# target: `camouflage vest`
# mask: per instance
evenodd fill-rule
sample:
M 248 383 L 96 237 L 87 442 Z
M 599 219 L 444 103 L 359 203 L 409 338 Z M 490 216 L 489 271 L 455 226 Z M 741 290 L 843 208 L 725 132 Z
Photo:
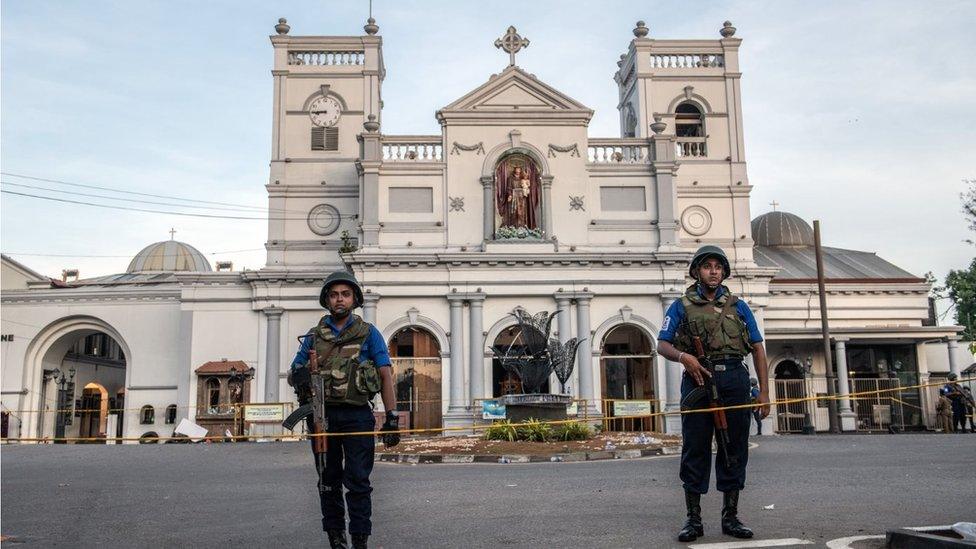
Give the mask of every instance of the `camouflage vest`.
M 692 337 L 697 336 L 701 338 L 706 355 L 710 357 L 725 355 L 745 357 L 752 350 L 747 327 L 736 311 L 737 298 L 731 294 L 727 287 L 722 286 L 722 294 L 715 300 L 709 300 L 699 295 L 696 284 L 689 286 L 681 300 L 685 310 L 686 317 L 677 330 L 675 345 L 680 351 L 696 354 Z M 728 312 L 724 316 L 720 315 L 727 305 Z
M 369 359 L 360 363 L 359 358 L 362 347 L 370 332 L 371 325 L 354 314 L 349 324 L 337 337 L 326 323 L 327 316 L 323 317 L 317 326 L 308 332 L 314 336 L 314 346 L 318 362 L 318 375 L 321 379 L 322 397 L 325 405 L 368 405 L 380 390 L 380 382 L 376 366 Z

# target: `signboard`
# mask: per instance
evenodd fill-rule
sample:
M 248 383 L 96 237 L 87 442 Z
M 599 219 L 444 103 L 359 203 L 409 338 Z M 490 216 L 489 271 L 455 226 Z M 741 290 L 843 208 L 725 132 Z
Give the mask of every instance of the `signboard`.
M 570 416 L 574 416 L 578 415 L 578 402 L 574 401 L 567 405 L 567 415 Z
M 506 419 L 506 407 L 497 400 L 484 400 L 482 403 L 482 409 L 483 419 L 489 420 L 500 419 Z
M 613 414 L 615 417 L 626 416 L 646 416 L 651 414 L 651 402 L 648 400 L 615 400 L 613 403 Z
M 250 422 L 281 422 L 284 418 L 284 404 L 279 403 L 277 404 L 249 404 L 244 406 L 244 420 Z

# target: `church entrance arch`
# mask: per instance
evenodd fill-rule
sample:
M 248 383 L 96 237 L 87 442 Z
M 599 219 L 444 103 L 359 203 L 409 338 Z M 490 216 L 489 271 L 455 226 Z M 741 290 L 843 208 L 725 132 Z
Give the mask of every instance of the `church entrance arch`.
M 541 180 L 541 168 L 531 156 L 522 152 L 509 152 L 501 157 L 496 163 L 494 173 L 494 195 L 496 238 L 542 238 L 544 234 Z
M 795 360 L 787 359 L 777 364 L 774 370 L 774 377 L 776 389 L 775 397 L 777 401 L 787 400 L 786 404 L 776 404 L 777 432 L 794 433 L 802 433 L 805 420 L 805 415 L 808 410 L 808 402 L 789 402 L 793 400 L 806 398 L 807 392 L 806 381 L 803 368 Z
M 21 430 L 24 436 L 79 438 L 93 438 L 95 442 L 104 441 L 107 436 L 115 437 L 123 430 L 119 427 L 108 434 L 111 414 L 117 415 L 117 422 L 112 425 L 122 425 L 124 404 L 112 395 L 123 395 L 127 379 L 128 348 L 116 330 L 105 322 L 93 317 L 70 317 L 51 324 L 35 337 L 28 349 L 25 365 L 25 378 L 30 380 L 32 398 L 28 405 L 31 410 L 40 410 L 26 418 Z
M 650 336 L 639 327 L 632 324 L 620 324 L 606 333 L 601 344 L 601 384 L 605 417 L 625 415 L 639 415 L 656 412 L 659 408 L 654 389 L 654 358 L 655 354 Z M 655 431 L 659 429 L 660 418 L 654 417 L 626 419 L 609 419 L 605 421 L 607 430 L 624 431 Z
M 394 373 L 397 410 L 408 412 L 410 419 L 409 429 L 434 429 L 442 426 L 441 362 L 439 345 L 436 337 L 426 329 L 416 326 L 408 326 L 397 331 L 391 336 L 388 346 Z

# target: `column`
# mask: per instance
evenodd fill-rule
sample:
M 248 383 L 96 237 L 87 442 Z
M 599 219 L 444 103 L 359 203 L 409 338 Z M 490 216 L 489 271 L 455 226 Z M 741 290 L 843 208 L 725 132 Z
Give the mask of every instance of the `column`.
M 957 376 L 961 376 L 961 369 L 956 357 L 956 353 L 958 345 L 958 336 L 952 336 L 947 338 L 947 345 L 949 368 L 951 373 L 955 373 Z
M 464 401 L 463 372 L 464 368 L 463 345 L 463 324 L 462 319 L 464 296 L 448 295 L 450 306 L 450 363 L 449 408 L 448 413 L 464 413 Z
M 375 115 L 369 115 L 370 119 L 363 125 L 366 132 L 359 135 L 358 139 L 360 143 L 360 158 L 356 165 L 360 176 L 360 195 L 362 216 L 361 221 L 361 230 L 362 240 L 359 246 L 377 246 L 380 228 L 379 221 L 379 170 L 382 163 L 382 136 L 378 131 L 379 125 L 375 120 Z
M 682 364 L 662 358 L 661 363 L 666 373 L 666 394 L 660 397 L 665 403 L 665 412 L 676 412 L 680 410 L 681 387 L 681 380 L 683 369 Z M 672 434 L 681 432 L 681 416 L 676 414 L 665 416 L 665 431 Z M 679 294 L 662 294 L 663 316 L 677 298 Z
M 571 294 L 567 293 L 557 292 L 554 295 L 557 306 L 557 322 L 558 338 L 560 342 L 564 344 L 570 339 L 571 333 L 570 303 L 571 299 Z M 567 383 L 567 393 L 575 396 L 579 399 L 579 392 L 574 393 L 572 386 L 572 377 Z
M 486 295 L 482 293 L 468 294 L 469 300 L 469 388 L 471 406 L 475 406 L 475 399 L 484 398 L 484 368 L 485 360 L 483 326 L 483 306 Z
M 542 192 L 542 205 L 543 229 L 545 232 L 545 239 L 551 239 L 553 231 L 553 219 L 552 208 L 551 189 L 553 180 L 553 176 L 544 176 L 541 178 Z
M 265 367 L 265 395 L 264 402 L 279 402 L 278 391 L 279 387 L 280 359 L 280 320 L 284 310 L 278 307 L 267 307 L 263 311 L 267 318 L 266 356 Z
M 588 400 L 587 406 L 591 415 L 597 415 L 596 400 L 597 396 L 594 392 L 593 386 L 592 349 L 590 315 L 590 301 L 594 294 L 584 290 L 584 292 L 576 293 L 577 307 L 577 337 L 582 341 L 577 350 L 579 377 L 579 397 Z
M 375 325 L 376 321 L 376 314 L 377 304 L 380 298 L 380 295 L 368 291 L 364 294 L 363 315 L 363 319 L 367 322 Z
M 679 248 L 678 225 L 677 194 L 675 178 L 678 167 L 675 157 L 675 150 L 676 142 L 673 136 L 655 133 L 651 138 L 654 154 L 652 165 L 656 181 L 657 221 L 657 229 L 659 237 L 659 251 L 672 251 Z
M 493 186 L 494 180 L 493 176 L 482 176 L 481 181 L 483 188 L 483 226 L 484 240 L 492 240 L 494 237 L 494 220 L 495 208 Z
M 846 356 L 846 338 L 835 338 L 835 363 L 838 382 L 838 393 L 840 397 L 839 404 L 839 411 L 841 419 L 841 431 L 854 431 L 856 427 L 855 415 L 852 409 L 850 398 L 849 377 Z

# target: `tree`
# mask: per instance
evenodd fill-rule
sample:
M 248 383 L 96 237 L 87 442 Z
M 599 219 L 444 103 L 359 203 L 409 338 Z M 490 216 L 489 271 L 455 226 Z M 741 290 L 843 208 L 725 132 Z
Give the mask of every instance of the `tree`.
M 965 340 L 972 341 L 976 338 L 976 259 L 974 259 L 967 270 L 951 270 L 946 277 L 944 287 L 936 290 L 944 290 L 947 296 L 952 302 L 955 308 L 956 323 L 965 327 L 962 335 Z
M 963 181 L 969 186 L 968 190 L 960 195 L 962 202 L 964 216 L 968 223 L 968 227 L 971 231 L 976 232 L 976 179 L 964 179 Z M 971 244 L 976 244 L 973 240 L 968 239 L 965 241 Z

